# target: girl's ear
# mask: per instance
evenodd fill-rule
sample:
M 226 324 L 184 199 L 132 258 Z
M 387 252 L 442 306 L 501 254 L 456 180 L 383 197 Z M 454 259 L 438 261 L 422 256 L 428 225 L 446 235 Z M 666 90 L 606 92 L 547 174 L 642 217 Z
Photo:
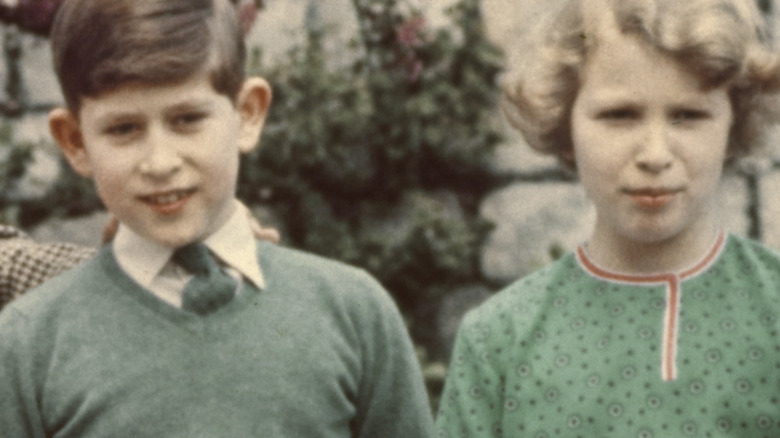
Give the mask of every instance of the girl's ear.
M 64 108 L 56 108 L 49 113 L 48 119 L 50 131 L 54 139 L 74 170 L 79 174 L 86 177 L 92 177 L 92 172 L 90 161 L 86 150 L 84 144 L 79 122 L 72 112 Z
M 258 144 L 260 137 L 272 99 L 272 91 L 268 82 L 261 78 L 257 77 L 251 77 L 245 81 L 239 93 L 236 105 L 241 119 L 241 123 L 239 140 L 239 151 L 242 153 L 247 153 L 253 150 Z

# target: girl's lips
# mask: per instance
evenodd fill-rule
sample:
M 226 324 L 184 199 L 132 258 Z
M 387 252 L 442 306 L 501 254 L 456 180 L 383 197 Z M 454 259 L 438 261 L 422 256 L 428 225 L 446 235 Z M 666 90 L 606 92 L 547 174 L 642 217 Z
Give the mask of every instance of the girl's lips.
M 680 191 L 679 189 L 648 189 L 644 190 L 627 190 L 626 192 L 638 206 L 648 209 L 660 209 L 668 205 Z
M 666 205 L 670 203 L 675 194 L 676 193 L 665 193 L 661 194 L 633 194 L 631 195 L 635 203 L 642 207 L 650 209 L 657 209 L 665 207 Z

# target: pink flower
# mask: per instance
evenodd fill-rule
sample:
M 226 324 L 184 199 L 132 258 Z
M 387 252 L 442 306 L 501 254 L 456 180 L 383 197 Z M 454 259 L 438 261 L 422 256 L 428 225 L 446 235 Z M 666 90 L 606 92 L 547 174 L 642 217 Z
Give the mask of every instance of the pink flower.
M 403 46 L 409 48 L 419 47 L 424 44 L 424 30 L 426 22 L 424 16 L 413 16 L 401 25 L 396 31 L 397 41 Z
M 17 0 L 15 1 L 4 1 L 3 5 L 11 8 L 15 16 L 12 20 L 23 29 L 35 33 L 47 35 L 52 23 L 56 12 L 63 0 Z
M 416 15 L 410 18 L 402 24 L 396 30 L 396 38 L 400 47 L 398 53 L 399 62 L 407 81 L 411 83 L 418 81 L 422 73 L 423 67 L 423 62 L 418 58 L 415 50 L 425 44 L 427 39 L 425 33 L 425 28 L 426 22 L 423 16 Z
M 415 58 L 409 62 L 405 63 L 405 72 L 407 81 L 411 83 L 416 82 L 420 77 L 422 73 L 423 68 L 423 64 L 421 60 Z
M 260 7 L 262 7 L 262 1 L 250 0 L 239 0 L 237 7 L 238 20 L 244 34 L 247 35 L 250 31 L 256 19 Z

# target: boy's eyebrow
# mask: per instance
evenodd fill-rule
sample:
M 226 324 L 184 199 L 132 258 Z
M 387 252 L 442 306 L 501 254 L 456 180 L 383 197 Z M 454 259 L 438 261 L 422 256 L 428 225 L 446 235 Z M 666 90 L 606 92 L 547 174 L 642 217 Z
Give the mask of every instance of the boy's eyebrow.
M 106 125 L 110 124 L 115 121 L 120 120 L 124 120 L 136 118 L 138 117 L 140 112 L 133 111 L 129 110 L 118 110 L 116 111 L 108 111 L 98 116 L 95 120 L 96 125 Z
M 165 109 L 166 112 L 182 110 L 193 109 L 206 109 L 210 108 L 214 106 L 213 100 L 206 97 L 202 98 L 193 97 L 173 104 L 169 106 Z
M 192 97 L 165 107 L 163 113 L 175 112 L 185 110 L 206 110 L 214 106 L 212 99 Z M 102 124 L 109 123 L 113 120 L 134 118 L 143 115 L 144 110 L 130 109 L 110 110 L 99 116 L 96 120 L 98 124 Z

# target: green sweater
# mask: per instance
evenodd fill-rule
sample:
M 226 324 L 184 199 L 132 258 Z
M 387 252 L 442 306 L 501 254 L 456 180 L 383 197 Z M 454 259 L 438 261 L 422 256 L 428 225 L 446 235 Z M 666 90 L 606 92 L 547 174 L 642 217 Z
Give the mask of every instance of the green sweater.
M 100 251 L 96 257 L 15 301 L 0 313 L 0 433 L 4 438 L 53 437 L 126 437 L 283 438 L 410 437 L 431 438 L 431 418 L 420 369 L 401 317 L 387 293 L 365 272 L 314 256 L 260 242 L 257 248 L 266 283 L 264 290 L 246 289 L 220 311 L 203 318 L 167 305 L 132 281 L 119 267 L 109 246 Z
M 678 273 L 653 276 L 622 275 L 601 270 L 589 262 L 585 253 L 569 254 L 548 267 L 513 284 L 467 315 L 459 330 L 436 424 L 438 437 L 621 438 L 681 438 L 685 437 L 778 438 L 780 434 L 780 258 L 774 251 L 751 241 L 730 235 L 724 244 L 718 244 L 698 266 Z

